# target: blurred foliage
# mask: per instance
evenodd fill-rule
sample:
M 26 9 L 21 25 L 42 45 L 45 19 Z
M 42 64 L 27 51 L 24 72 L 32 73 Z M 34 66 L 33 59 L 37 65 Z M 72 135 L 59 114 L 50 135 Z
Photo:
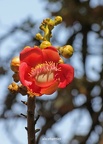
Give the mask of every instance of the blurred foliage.
M 48 2 L 46 8 L 51 14 L 51 16 L 55 16 L 59 15 L 63 17 L 63 23 L 60 27 L 55 30 L 53 40 L 52 38 L 53 43 L 61 44 L 69 44 L 73 46 L 75 51 L 73 57 L 66 63 L 71 63 L 75 69 L 75 78 L 73 82 L 67 88 L 62 90 L 58 90 L 57 94 L 55 99 L 48 100 L 46 99 L 37 98 L 36 104 L 38 113 L 42 116 L 39 118 L 38 123 L 43 121 L 40 132 L 38 132 L 36 144 L 40 144 L 42 136 L 48 136 L 48 132 L 52 133 L 53 137 L 62 137 L 52 128 L 57 124 L 65 119 L 69 119 L 71 113 L 76 114 L 75 111 L 79 112 L 80 116 L 76 122 L 73 121 L 73 127 L 69 130 L 67 139 L 61 143 L 69 144 L 103 144 L 103 127 L 102 129 L 103 121 L 103 29 L 102 31 L 103 25 L 103 1 L 98 1 L 98 3 L 94 3 L 95 0 L 44 0 Z M 39 46 L 39 42 L 33 37 L 37 32 L 37 26 L 35 22 L 28 18 L 19 26 L 14 27 L 4 35 L 0 39 L 1 43 L 4 43 L 6 39 L 15 33 L 20 32 L 23 34 L 28 36 L 28 40 L 21 41 L 21 37 L 18 41 L 19 45 L 18 48 L 14 48 L 9 56 L 4 59 L 1 55 L 0 74 L 2 77 L 9 76 L 7 83 L 9 84 L 11 80 L 10 73 L 8 70 L 10 59 L 21 50 L 24 46 L 29 45 L 33 46 L 34 44 Z M 21 119 L 22 117 L 19 116 L 18 113 L 12 113 L 12 108 L 15 103 L 18 103 L 18 105 L 23 105 L 18 102 L 18 95 L 14 95 L 7 92 L 5 98 L 4 102 L 4 106 L 2 109 L 1 116 L 0 118 L 3 119 L 17 118 Z M 60 36 L 58 35 L 64 26 L 67 32 L 62 42 L 59 41 Z M 83 124 L 84 116 L 88 115 L 86 118 L 89 124 L 89 127 L 84 134 L 83 132 L 85 128 L 86 130 L 85 120 Z M 65 133 L 65 129 L 69 128 L 69 123 L 64 129 L 63 134 Z M 7 115 L 7 111 L 11 111 L 11 116 Z M 69 139 L 69 133 L 73 135 Z M 62 141 L 55 141 L 59 144 Z M 82 127 L 80 127 L 81 122 L 82 120 Z

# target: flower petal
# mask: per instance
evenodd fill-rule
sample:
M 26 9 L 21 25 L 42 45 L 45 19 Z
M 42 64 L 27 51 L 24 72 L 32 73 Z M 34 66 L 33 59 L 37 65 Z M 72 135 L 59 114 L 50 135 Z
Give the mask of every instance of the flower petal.
M 29 67 L 28 66 L 25 62 L 24 62 L 20 64 L 19 69 L 19 75 L 21 83 L 25 86 L 28 86 L 32 84 L 32 82 L 29 78 L 28 73 L 29 73 L 31 68 Z
M 29 75 L 31 68 L 32 67 L 30 67 L 25 63 L 24 62 L 22 63 L 21 64 L 19 68 L 19 75 L 21 83 L 25 86 L 26 86 L 29 92 L 30 93 L 31 93 L 37 96 L 41 96 L 40 89 L 41 91 L 41 88 L 37 86 L 33 80 Z
M 71 83 L 74 77 L 74 69 L 71 65 L 65 64 L 59 64 L 59 66 L 61 69 L 62 70 L 58 72 L 58 75 L 60 79 L 60 82 L 58 87 L 60 88 L 64 88 L 65 87 L 70 83 Z
M 33 67 L 40 63 L 42 63 L 42 60 L 43 56 L 42 52 L 40 48 L 35 47 L 33 48 L 27 48 L 22 50 L 20 54 L 20 62 L 26 62 L 29 66 Z
M 40 92 L 42 93 L 40 94 L 45 94 L 49 95 L 53 93 L 57 90 L 58 86 L 58 81 L 55 81 L 51 86 L 44 88 L 42 88 Z
M 42 50 L 43 54 L 43 57 L 44 61 L 48 61 L 46 62 L 51 61 L 52 61 L 56 63 L 59 63 L 57 62 L 61 59 L 60 58 L 58 51 L 57 52 L 56 48 L 52 47 L 48 47 Z
M 31 85 L 28 86 L 29 93 L 30 93 L 35 96 L 41 96 L 42 94 L 40 92 L 41 88 L 36 85 L 34 81 L 33 81 Z

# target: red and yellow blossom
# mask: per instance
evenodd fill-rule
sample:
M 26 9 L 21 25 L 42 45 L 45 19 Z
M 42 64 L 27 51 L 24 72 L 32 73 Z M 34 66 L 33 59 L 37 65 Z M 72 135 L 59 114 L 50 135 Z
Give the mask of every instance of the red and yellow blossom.
M 28 47 L 22 50 L 20 54 L 20 58 L 19 73 L 19 77 L 20 81 L 27 89 L 29 94 L 31 95 L 40 96 L 44 94 L 51 94 L 57 90 L 59 88 L 63 88 L 67 86 L 73 80 L 74 76 L 74 70 L 72 66 L 67 64 L 61 63 L 60 64 L 61 59 L 58 52 L 56 48 L 52 46 L 49 46 L 44 49 L 40 49 L 40 48 L 36 46 L 33 48 Z

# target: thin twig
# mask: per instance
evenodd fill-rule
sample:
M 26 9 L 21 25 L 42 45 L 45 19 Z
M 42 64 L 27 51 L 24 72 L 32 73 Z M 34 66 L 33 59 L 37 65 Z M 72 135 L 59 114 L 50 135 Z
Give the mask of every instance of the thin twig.
M 34 124 L 36 124 L 40 116 L 39 114 L 34 122 Z
M 27 105 L 27 102 L 25 101 L 20 101 L 24 104 Z
M 26 118 L 27 118 L 27 115 L 23 114 L 22 112 L 20 115 Z
M 25 128 L 28 132 L 28 128 L 26 127 Z
M 36 133 L 40 131 L 40 129 L 36 129 L 35 132 Z

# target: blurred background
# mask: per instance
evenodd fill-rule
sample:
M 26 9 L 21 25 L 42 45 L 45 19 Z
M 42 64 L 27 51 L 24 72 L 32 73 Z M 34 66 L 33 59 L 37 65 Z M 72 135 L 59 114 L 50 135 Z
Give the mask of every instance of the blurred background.
M 15 56 L 19 55 L 19 53 L 24 47 L 28 45 L 32 46 L 41 44 L 35 38 L 35 34 L 42 31 L 39 30 L 39 26 L 43 19 L 48 17 L 52 18 L 59 15 L 63 17 L 63 22 L 53 30 L 53 37 L 51 41 L 54 46 L 62 46 L 68 44 L 72 45 L 75 51 L 73 55 L 69 60 L 65 59 L 65 62 L 71 64 L 75 69 L 75 77 L 73 82 L 68 86 L 64 89 L 56 91 L 55 93 L 49 96 L 43 96 L 36 99 L 36 115 L 40 113 L 40 117 L 37 122 L 36 127 L 42 129 L 36 135 L 36 144 L 99 144 L 103 144 L 103 0 L 40 0 L 30 1 L 20 0 L 16 1 L 10 0 L 0 0 L 0 143 L 9 144 L 27 144 L 27 136 L 25 128 L 26 126 L 26 119 L 19 114 L 23 113 L 26 114 L 26 106 L 21 103 L 22 100 L 26 100 L 28 98 L 26 96 L 22 96 L 19 94 L 11 94 L 8 90 L 8 86 L 12 81 L 12 72 L 10 69 L 10 60 Z M 49 140 L 49 141 L 45 138 L 56 138 L 56 137 L 60 139 L 55 141 Z

